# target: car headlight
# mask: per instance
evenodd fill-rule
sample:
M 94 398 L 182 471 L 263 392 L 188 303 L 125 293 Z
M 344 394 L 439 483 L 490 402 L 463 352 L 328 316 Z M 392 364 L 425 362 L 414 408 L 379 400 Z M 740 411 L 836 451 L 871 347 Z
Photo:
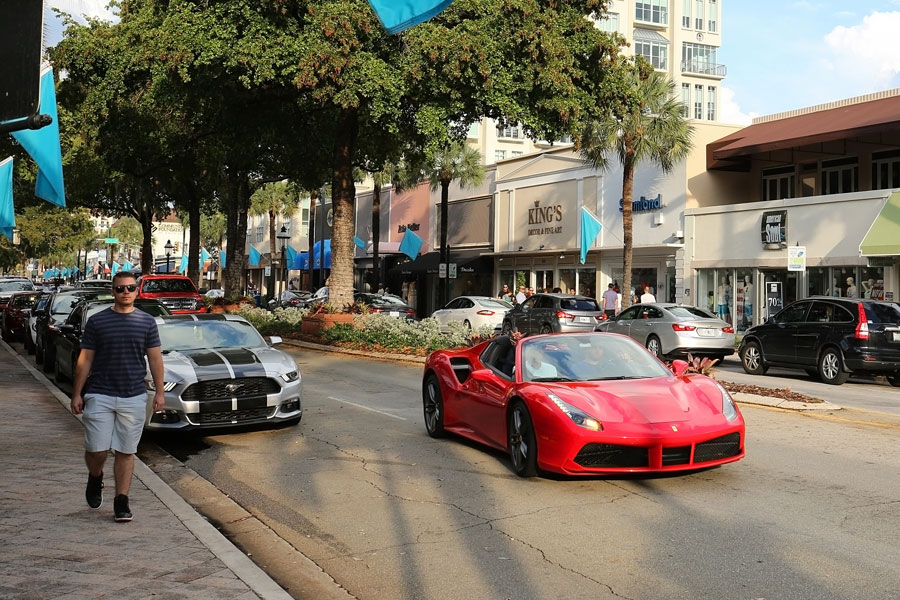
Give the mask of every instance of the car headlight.
M 576 424 L 592 431 L 603 431 L 602 423 L 579 409 L 562 400 L 558 395 L 548 391 L 548 396 L 554 404 Z
M 717 383 L 717 387 L 719 388 L 722 395 L 722 411 L 727 421 L 731 422 L 737 418 L 738 414 L 734 401 L 728 392 L 724 387 Z
M 163 383 L 163 390 L 166 392 L 171 391 L 178 383 L 173 381 L 168 381 Z M 149 380 L 147 384 L 148 389 L 152 391 L 156 391 L 156 387 L 153 381 Z
M 286 382 L 291 382 L 299 380 L 299 372 L 296 370 L 279 375 L 281 379 Z

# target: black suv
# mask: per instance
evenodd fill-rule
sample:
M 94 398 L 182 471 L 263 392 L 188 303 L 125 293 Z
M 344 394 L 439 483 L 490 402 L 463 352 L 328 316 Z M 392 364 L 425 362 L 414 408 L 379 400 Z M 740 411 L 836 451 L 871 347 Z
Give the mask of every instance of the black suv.
M 505 335 L 516 329 L 523 335 L 556 332 L 591 332 L 603 318 L 603 312 L 595 299 L 585 296 L 557 293 L 540 293 L 530 297 L 507 312 L 500 328 Z
M 846 382 L 852 372 L 885 375 L 893 386 L 900 386 L 900 307 L 895 303 L 863 299 L 822 297 L 809 298 L 792 303 L 762 324 L 751 328 L 745 333 L 738 350 L 744 371 L 751 374 L 763 374 L 771 366 L 803 369 L 811 376 L 818 376 L 823 382 L 837 385 Z

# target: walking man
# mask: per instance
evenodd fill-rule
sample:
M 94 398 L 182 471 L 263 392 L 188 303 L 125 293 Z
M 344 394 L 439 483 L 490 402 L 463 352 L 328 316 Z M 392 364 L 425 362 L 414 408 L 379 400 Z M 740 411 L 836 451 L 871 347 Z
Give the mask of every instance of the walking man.
M 133 471 L 134 457 L 146 418 L 147 395 L 145 355 L 149 364 L 155 391 L 152 410 L 159 411 L 164 407 L 164 386 L 161 344 L 155 318 L 134 307 L 137 286 L 134 275 L 129 272 L 117 272 L 112 279 L 114 305 L 88 318 L 83 334 L 80 353 L 76 366 L 70 407 L 74 414 L 82 414 L 85 433 L 85 459 L 89 473 L 85 496 L 89 506 L 96 510 L 102 505 L 103 470 L 110 448 L 114 453 L 114 474 L 115 482 L 114 515 L 117 522 L 132 521 L 128 498 Z
M 615 289 L 614 283 L 609 283 L 608 288 L 602 295 L 604 313 L 607 318 L 611 318 L 615 316 L 618 308 L 618 295 Z

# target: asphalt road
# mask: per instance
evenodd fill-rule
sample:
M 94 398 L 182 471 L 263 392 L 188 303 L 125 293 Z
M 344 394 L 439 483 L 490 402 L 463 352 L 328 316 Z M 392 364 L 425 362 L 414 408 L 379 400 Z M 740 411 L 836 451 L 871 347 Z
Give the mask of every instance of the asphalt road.
M 421 367 L 298 349 L 293 352 L 304 376 L 304 420 L 295 427 L 186 438 L 165 443 L 189 466 L 261 520 L 359 599 L 540 599 L 557 598 L 702 599 L 895 599 L 900 588 L 900 538 L 896 535 L 900 514 L 900 427 L 896 424 L 867 424 L 847 416 L 846 411 L 818 416 L 746 406 L 741 407 L 748 425 L 747 457 L 741 462 L 691 474 L 650 478 L 583 479 L 548 477 L 523 480 L 512 473 L 506 456 L 457 439 L 433 440 L 425 434 L 421 413 Z M 897 393 L 897 389 L 859 384 L 860 389 Z

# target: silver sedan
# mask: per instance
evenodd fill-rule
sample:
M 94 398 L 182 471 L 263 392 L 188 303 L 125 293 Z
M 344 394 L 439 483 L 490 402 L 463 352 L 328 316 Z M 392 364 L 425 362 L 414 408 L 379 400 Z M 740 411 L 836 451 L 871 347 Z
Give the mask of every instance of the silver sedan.
M 449 332 L 450 322 L 461 322 L 467 329 L 477 329 L 483 326 L 487 326 L 497 329 L 501 326 L 504 316 L 512 308 L 511 304 L 499 299 L 486 296 L 460 296 L 452 300 L 444 307 L 436 311 L 432 315 L 439 323 L 442 331 Z
M 688 354 L 721 358 L 734 353 L 735 336 L 733 326 L 701 308 L 671 303 L 648 303 L 635 305 L 624 310 L 617 316 L 597 326 L 597 330 L 627 335 L 646 346 L 653 354 L 661 358 L 668 356 L 684 356 Z

